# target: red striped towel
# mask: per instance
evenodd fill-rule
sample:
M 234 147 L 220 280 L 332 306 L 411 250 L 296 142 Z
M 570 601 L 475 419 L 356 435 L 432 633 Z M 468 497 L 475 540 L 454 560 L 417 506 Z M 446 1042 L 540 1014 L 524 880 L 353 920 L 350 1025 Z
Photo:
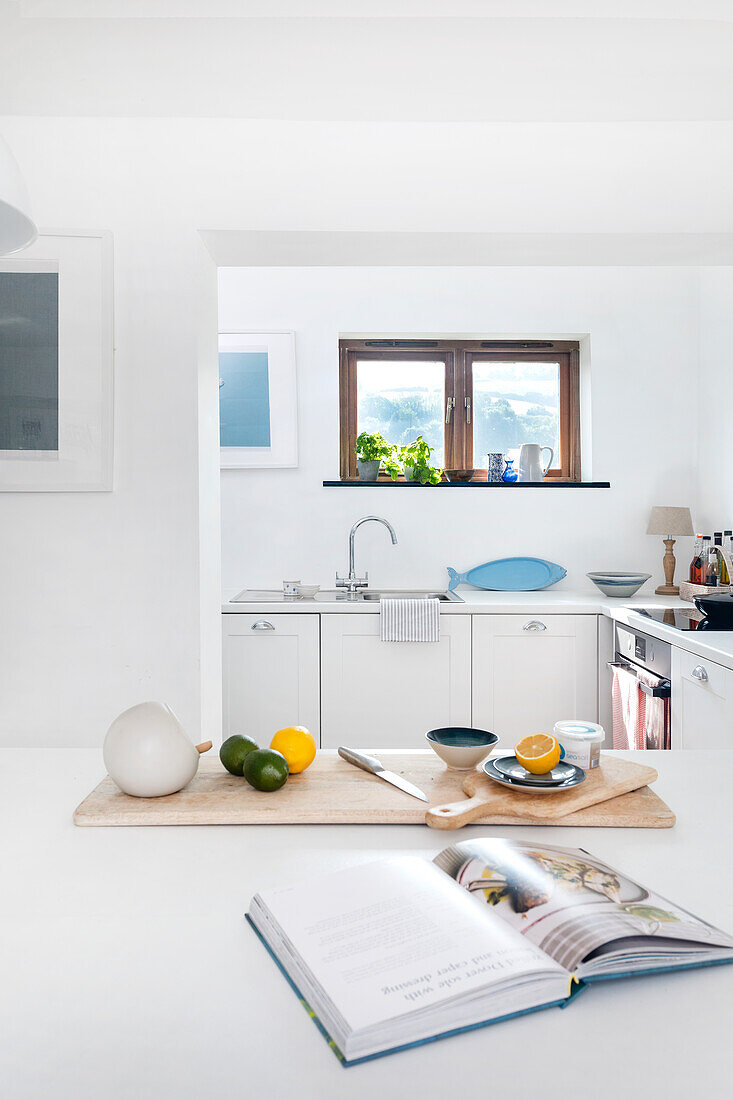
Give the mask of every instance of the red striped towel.
M 642 732 L 643 704 L 643 696 L 639 689 L 636 675 L 623 668 L 613 667 L 612 699 L 612 743 L 614 749 L 631 749 L 640 747 L 639 738 Z
M 649 749 L 661 749 L 670 748 L 669 737 L 669 699 L 649 696 L 642 692 L 641 697 L 642 704 L 640 709 L 637 747 Z M 651 687 L 658 687 L 664 679 L 651 673 L 639 671 L 638 678 L 645 684 Z

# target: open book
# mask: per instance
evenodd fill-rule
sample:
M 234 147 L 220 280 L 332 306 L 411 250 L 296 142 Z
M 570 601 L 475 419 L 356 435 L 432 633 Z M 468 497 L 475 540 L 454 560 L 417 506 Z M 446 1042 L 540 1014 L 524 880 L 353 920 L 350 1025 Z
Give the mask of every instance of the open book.
M 399 1049 L 545 1007 L 564 1004 L 588 982 L 646 972 L 733 961 L 733 938 L 651 892 L 582 850 L 489 838 L 463 842 L 442 851 L 432 863 L 418 857 L 399 857 L 352 867 L 293 886 L 256 894 L 246 915 L 343 1063 L 349 1065 Z

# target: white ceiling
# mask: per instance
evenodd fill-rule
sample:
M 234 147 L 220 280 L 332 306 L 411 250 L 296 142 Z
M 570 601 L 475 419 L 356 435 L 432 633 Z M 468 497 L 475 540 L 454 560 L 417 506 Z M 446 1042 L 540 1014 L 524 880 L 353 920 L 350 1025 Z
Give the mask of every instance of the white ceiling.
M 374 18 L 126 19 L 122 20 L 19 18 L 14 4 L 0 20 L 0 114 L 225 117 L 308 120 L 453 121 L 692 121 L 733 119 L 733 22 L 620 19 Z
M 539 266 L 729 266 L 733 264 L 733 234 L 524 234 L 371 232 L 367 233 L 231 231 L 202 231 L 202 238 L 217 266 Z
M 731 0 L 21 0 L 17 6 L 24 17 L 156 18 L 167 17 L 208 18 L 229 17 L 243 18 L 292 16 L 309 17 L 392 17 L 409 16 L 418 18 L 439 15 L 455 17 L 468 16 L 523 18 L 571 18 L 706 19 L 731 20 L 733 15 Z
M 134 159 L 163 180 L 176 138 L 187 143 L 186 190 L 201 164 L 202 179 L 194 216 L 197 227 L 330 230 L 364 229 L 531 234 L 682 234 L 678 241 L 641 243 L 641 253 L 667 263 L 692 254 L 728 263 L 730 241 L 720 250 L 709 240 L 684 234 L 733 233 L 733 0 L 364 0 L 0 0 L 0 116 L 114 121 L 135 123 L 129 138 Z M 629 244 L 576 238 L 567 249 L 556 241 L 520 242 L 519 254 L 576 256 L 629 254 Z M 219 179 L 233 172 L 242 201 L 234 210 L 222 209 Z M 61 145 L 50 178 L 82 171 Z M 504 255 L 505 244 L 496 236 L 480 248 Z

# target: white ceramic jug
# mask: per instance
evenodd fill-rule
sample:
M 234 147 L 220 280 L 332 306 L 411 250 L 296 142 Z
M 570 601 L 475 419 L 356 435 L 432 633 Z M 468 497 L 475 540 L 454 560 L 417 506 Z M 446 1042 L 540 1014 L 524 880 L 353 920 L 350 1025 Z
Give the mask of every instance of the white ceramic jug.
M 103 750 L 104 763 L 111 777 L 124 793 L 139 797 L 160 797 L 177 792 L 189 783 L 197 771 L 201 754 L 213 746 L 210 740 L 194 747 L 176 716 L 168 705 L 157 702 L 144 702 L 130 708 L 117 717 L 110 727 L 105 738 Z
M 554 455 L 553 449 L 548 446 L 543 447 L 537 444 L 523 444 L 520 450 L 518 477 L 519 482 L 539 482 L 543 481 L 547 471 L 551 466 Z M 543 450 L 550 451 L 550 457 L 543 469 L 541 458 Z

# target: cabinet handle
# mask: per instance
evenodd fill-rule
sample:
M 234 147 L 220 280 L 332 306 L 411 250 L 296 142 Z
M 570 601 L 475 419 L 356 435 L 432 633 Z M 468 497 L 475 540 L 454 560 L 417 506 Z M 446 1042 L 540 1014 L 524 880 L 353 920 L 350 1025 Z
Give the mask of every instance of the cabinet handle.
M 250 628 L 254 631 L 274 631 L 275 629 L 274 625 L 268 620 L 261 619 L 256 621 Z
M 691 672 L 691 676 L 701 682 L 708 682 L 709 678 L 706 669 L 701 664 L 693 668 Z
M 536 632 L 545 631 L 547 628 L 545 624 L 538 620 L 531 620 L 523 625 L 523 630 L 529 632 Z

